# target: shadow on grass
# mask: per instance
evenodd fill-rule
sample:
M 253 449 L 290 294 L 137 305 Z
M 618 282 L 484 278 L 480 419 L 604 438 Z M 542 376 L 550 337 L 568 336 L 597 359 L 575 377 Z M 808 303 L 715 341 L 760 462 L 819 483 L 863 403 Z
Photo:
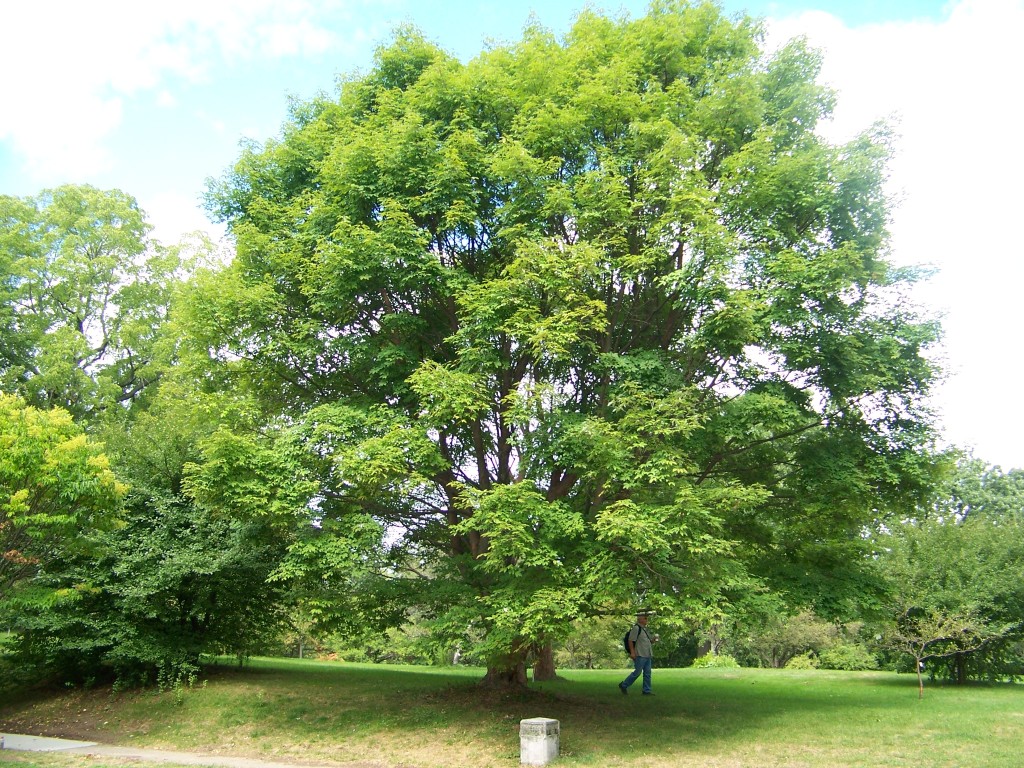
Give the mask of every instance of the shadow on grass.
M 234 679 L 264 686 L 281 715 L 280 727 L 296 729 L 296 712 L 316 712 L 315 724 L 328 733 L 381 729 L 422 733 L 424 729 L 453 729 L 473 739 L 507 738 L 507 732 L 523 718 L 542 716 L 560 720 L 567 743 L 588 744 L 588 749 L 604 754 L 624 754 L 635 748 L 639 734 L 655 734 L 664 747 L 702 749 L 715 742 L 741 740 L 744 734 L 776 728 L 817 729 L 822 722 L 876 721 L 905 710 L 916 701 L 916 679 L 889 675 L 833 675 L 817 672 L 798 675 L 762 670 L 700 672 L 693 670 L 655 670 L 656 697 L 640 697 L 638 689 L 623 697 L 616 686 L 627 671 L 562 672 L 559 681 L 533 684 L 526 691 L 497 690 L 480 685 L 484 670 L 461 668 L 440 669 L 362 665 L 286 662 L 257 661 L 249 668 L 229 673 Z
M 725 754 L 762 748 L 784 756 L 791 745 L 841 744 L 843 749 L 876 749 L 880 736 L 892 744 L 909 743 L 923 723 L 954 720 L 966 730 L 981 732 L 1000 715 L 992 712 L 995 699 L 1006 698 L 1005 706 L 1017 705 L 1021 698 L 994 696 L 990 690 L 957 691 L 958 696 L 928 696 L 919 703 L 914 675 L 746 670 L 654 670 L 655 696 L 621 695 L 617 685 L 627 670 L 563 671 L 561 680 L 512 691 L 483 687 L 483 669 L 407 667 L 259 658 L 241 669 L 229 659 L 207 668 L 208 684 L 180 695 L 141 692 L 117 695 L 109 691 L 55 693 L 1 708 L 0 725 L 14 713 L 21 722 L 45 722 L 71 701 L 81 709 L 103 708 L 105 721 L 122 723 L 121 728 L 73 735 L 115 743 L 136 737 L 202 751 L 224 743 L 248 739 L 272 739 L 275 745 L 292 745 L 329 750 L 341 745 L 375 748 L 381 744 L 409 745 L 438 754 L 478 755 L 475 765 L 493 757 L 511 761 L 517 753 L 519 720 L 547 716 L 561 721 L 563 755 L 580 763 L 619 764 L 636 754 Z M 940 740 L 935 749 L 950 749 Z

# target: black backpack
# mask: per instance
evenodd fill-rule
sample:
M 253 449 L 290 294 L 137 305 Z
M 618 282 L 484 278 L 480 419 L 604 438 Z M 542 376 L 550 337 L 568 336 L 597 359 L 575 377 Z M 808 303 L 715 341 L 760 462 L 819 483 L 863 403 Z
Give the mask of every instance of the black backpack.
M 623 644 L 626 655 L 630 655 L 629 636 L 632 630 L 632 626 L 640 626 L 634 623 L 626 633 L 623 638 Z M 641 631 L 647 632 L 646 627 L 640 627 Z M 637 641 L 639 638 L 639 632 L 638 635 Z

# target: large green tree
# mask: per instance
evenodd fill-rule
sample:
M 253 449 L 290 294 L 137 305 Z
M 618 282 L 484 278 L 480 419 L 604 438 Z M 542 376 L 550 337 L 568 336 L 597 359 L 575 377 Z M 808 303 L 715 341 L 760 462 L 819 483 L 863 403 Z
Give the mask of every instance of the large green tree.
M 307 452 L 324 467 L 310 515 L 344 533 L 362 519 L 384 526 L 397 577 L 406 576 L 441 633 L 482 632 L 492 680 L 521 680 L 528 651 L 564 633 L 573 617 L 623 609 L 643 600 L 669 619 L 713 616 L 732 591 L 757 583 L 825 613 L 841 612 L 861 587 L 862 526 L 876 516 L 916 501 L 927 480 L 928 417 L 921 403 L 935 372 L 923 354 L 938 332 L 907 304 L 904 288 L 913 277 L 886 262 L 888 204 L 882 190 L 890 136 L 879 128 L 837 147 L 814 130 L 830 112 L 834 96 L 816 83 L 820 57 L 797 41 L 767 56 L 756 21 L 727 19 L 712 3 L 655 2 L 647 16 L 632 21 L 583 12 L 564 40 L 531 26 L 517 44 L 494 47 L 465 65 L 407 29 L 378 50 L 370 72 L 343 80 L 337 98 L 296 103 L 279 139 L 251 147 L 210 191 L 209 202 L 237 239 L 237 258 L 226 272 L 197 285 L 188 319 L 193 347 L 218 364 L 221 380 L 259 397 L 267 412 L 308 435 Z
M 201 238 L 167 249 L 150 240 L 143 215 L 130 195 L 80 186 L 64 186 L 27 199 L 0 197 L 0 389 L 17 392 L 25 399 L 0 396 L 0 575 L 0 589 L 7 626 L 16 627 L 20 657 L 73 676 L 97 675 L 112 667 L 124 678 L 192 668 L 202 652 L 248 652 L 281 626 L 283 588 L 266 581 L 279 563 L 285 541 L 265 520 L 230 516 L 196 501 L 183 490 L 186 467 L 204 459 L 202 445 L 224 423 L 246 425 L 244 402 L 228 393 L 210 398 L 171 379 L 162 391 L 154 384 L 166 374 L 176 346 L 169 308 L 185 263 L 204 260 L 212 246 Z M 104 437 L 112 465 L 81 430 Z M 100 528 L 114 510 L 122 512 L 113 531 Z

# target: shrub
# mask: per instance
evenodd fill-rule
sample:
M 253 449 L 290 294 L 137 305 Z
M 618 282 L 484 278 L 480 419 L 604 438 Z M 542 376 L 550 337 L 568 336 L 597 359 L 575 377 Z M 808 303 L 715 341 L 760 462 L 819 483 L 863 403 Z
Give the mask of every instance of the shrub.
M 716 655 L 711 653 L 708 653 L 703 656 L 697 658 L 693 661 L 692 668 L 738 668 L 739 664 L 732 656 L 725 654 Z
M 820 663 L 818 658 L 812 652 L 808 651 L 806 653 L 796 656 L 789 660 L 785 666 L 786 669 L 806 670 L 811 669 L 817 669 Z
M 849 643 L 839 643 L 821 652 L 819 658 L 819 666 L 824 669 L 853 671 L 872 670 L 878 669 L 878 661 L 869 651 L 862 646 Z

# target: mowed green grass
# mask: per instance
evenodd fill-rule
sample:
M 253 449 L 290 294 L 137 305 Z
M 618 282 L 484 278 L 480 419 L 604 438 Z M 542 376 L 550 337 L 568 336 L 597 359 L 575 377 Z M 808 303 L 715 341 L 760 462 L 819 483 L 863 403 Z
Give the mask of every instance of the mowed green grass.
M 885 766 L 1024 766 L 1024 686 L 929 686 L 919 701 L 914 676 L 885 673 L 755 670 L 655 670 L 655 696 L 621 695 L 616 686 L 625 671 L 562 671 L 563 680 L 531 686 L 529 693 L 499 693 L 479 687 L 482 669 L 439 669 L 260 659 L 244 670 L 221 668 L 210 673 L 205 685 L 177 693 L 80 691 L 25 697 L 0 705 L 0 730 L 40 732 L 103 742 L 301 763 L 417 768 L 519 765 L 518 721 L 530 717 L 551 717 L 561 721 L 561 765 L 604 766 L 646 765 L 686 768 Z M 58 754 L 34 755 L 6 752 L 0 759 L 47 768 L 117 764 Z

